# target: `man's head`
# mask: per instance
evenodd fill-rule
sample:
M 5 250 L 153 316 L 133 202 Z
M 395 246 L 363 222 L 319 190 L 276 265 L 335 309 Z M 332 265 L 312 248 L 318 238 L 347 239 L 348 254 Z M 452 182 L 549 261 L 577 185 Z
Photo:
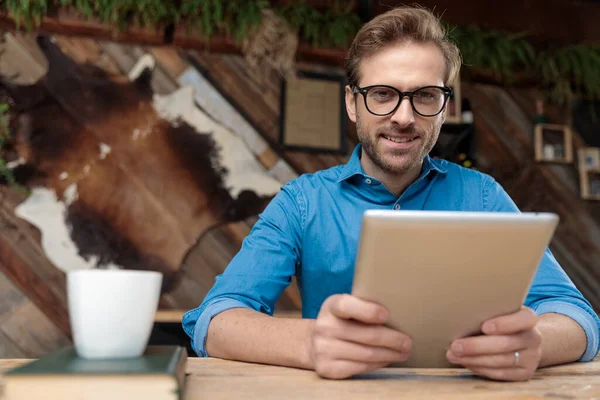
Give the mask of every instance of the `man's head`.
M 402 174 L 420 169 L 423 159 L 431 150 L 437 140 L 440 128 L 445 119 L 447 101 L 449 94 L 446 86 L 457 77 L 462 62 L 458 48 L 448 40 L 445 31 L 437 17 L 423 8 L 402 7 L 391 10 L 376 17 L 361 28 L 349 49 L 346 66 L 349 85 L 346 89 L 346 106 L 351 120 L 356 122 L 359 139 L 363 147 L 362 161 L 364 166 L 373 169 L 378 169 L 387 174 Z M 411 99 L 403 96 L 398 92 L 414 92 Z

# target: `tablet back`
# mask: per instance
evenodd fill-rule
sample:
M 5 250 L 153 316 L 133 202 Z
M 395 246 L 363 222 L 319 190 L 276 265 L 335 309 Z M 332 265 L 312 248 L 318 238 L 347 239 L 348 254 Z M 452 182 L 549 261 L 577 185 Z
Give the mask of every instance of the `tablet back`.
M 395 366 L 438 368 L 452 366 L 445 357 L 446 350 L 454 339 L 479 333 L 483 322 L 489 318 L 515 312 L 523 305 L 538 266 L 558 223 L 558 216 L 548 213 L 508 213 L 370 210 L 364 213 L 355 270 L 352 293 L 358 297 L 377 302 L 387 307 L 390 313 L 389 326 L 408 334 L 414 341 L 410 360 Z

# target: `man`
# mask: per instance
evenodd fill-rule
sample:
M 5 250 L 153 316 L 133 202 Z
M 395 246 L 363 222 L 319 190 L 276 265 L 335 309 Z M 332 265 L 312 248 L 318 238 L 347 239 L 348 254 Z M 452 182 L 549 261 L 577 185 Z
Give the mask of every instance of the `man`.
M 447 40 L 438 20 L 428 11 L 418 8 L 397 8 L 377 17 L 363 27 L 350 48 L 347 61 L 348 85 L 346 89 L 346 106 L 350 119 L 356 123 L 360 143 L 347 164 L 301 177 L 286 184 L 265 210 L 225 272 L 220 276 L 200 307 L 185 314 L 183 324 L 198 355 L 312 369 L 325 378 L 343 378 L 373 370 L 410 357 L 411 337 L 385 326 L 389 313 L 384 307 L 350 295 L 362 213 L 368 209 L 414 209 L 518 212 L 517 207 L 493 178 L 445 161 L 431 159 L 428 155 L 435 143 L 446 114 L 446 105 L 450 92 L 447 86 L 458 74 L 461 62 L 458 49 Z M 522 311 L 484 322 L 480 336 L 456 340 L 447 351 L 448 360 L 470 369 L 480 375 L 499 380 L 528 380 L 538 367 L 594 358 L 599 349 L 600 320 L 547 249 Z M 303 299 L 303 319 L 272 318 L 274 304 L 296 274 Z M 399 267 L 403 256 L 398 253 Z

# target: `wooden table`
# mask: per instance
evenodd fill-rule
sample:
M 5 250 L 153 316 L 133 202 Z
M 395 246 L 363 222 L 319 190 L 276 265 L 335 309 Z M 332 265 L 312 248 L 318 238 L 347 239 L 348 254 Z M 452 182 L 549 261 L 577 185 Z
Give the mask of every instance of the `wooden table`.
M 475 377 L 464 369 L 406 369 L 386 368 L 373 373 L 341 381 L 320 379 L 314 372 L 287 368 L 243 363 L 214 359 L 190 358 L 188 362 L 188 376 L 185 400 L 206 399 L 321 399 L 485 399 L 535 400 L 552 399 L 600 399 L 600 358 L 590 363 L 578 363 L 539 370 L 536 376 L 528 382 L 496 382 Z M 28 360 L 0 360 L 0 371 L 22 364 Z
M 159 310 L 156 312 L 154 322 L 157 323 L 168 323 L 181 324 L 183 315 L 189 310 L 173 309 L 167 310 Z M 301 311 L 275 311 L 274 316 L 284 318 L 302 318 Z

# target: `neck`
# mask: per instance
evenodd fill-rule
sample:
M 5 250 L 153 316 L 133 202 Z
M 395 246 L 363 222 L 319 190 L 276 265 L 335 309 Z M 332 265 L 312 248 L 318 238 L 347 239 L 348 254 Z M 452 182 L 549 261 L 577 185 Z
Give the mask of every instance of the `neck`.
M 376 166 L 368 157 L 364 156 L 361 159 L 361 164 L 366 174 L 373 177 L 379 181 L 392 193 L 399 197 L 413 182 L 415 182 L 420 175 L 423 163 L 422 161 L 413 168 L 407 171 L 399 172 L 387 172 Z

